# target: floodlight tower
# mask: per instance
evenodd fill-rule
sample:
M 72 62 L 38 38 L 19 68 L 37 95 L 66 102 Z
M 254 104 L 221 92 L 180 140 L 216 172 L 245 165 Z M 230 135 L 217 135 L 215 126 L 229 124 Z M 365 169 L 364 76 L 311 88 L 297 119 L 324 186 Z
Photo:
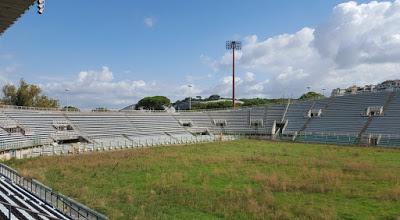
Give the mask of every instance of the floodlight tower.
M 67 88 L 65 89 L 66 101 L 65 105 L 66 107 L 66 111 L 69 111 L 69 106 L 70 108 L 69 103 L 69 96 L 68 98 L 70 90 L 71 89 Z
M 192 108 L 192 91 L 191 91 L 193 86 L 190 84 L 188 85 L 189 91 L 189 110 L 193 109 Z
M 235 50 L 241 50 L 241 42 L 239 41 L 227 41 L 226 44 L 226 49 L 228 50 L 232 50 L 232 107 L 235 108 Z

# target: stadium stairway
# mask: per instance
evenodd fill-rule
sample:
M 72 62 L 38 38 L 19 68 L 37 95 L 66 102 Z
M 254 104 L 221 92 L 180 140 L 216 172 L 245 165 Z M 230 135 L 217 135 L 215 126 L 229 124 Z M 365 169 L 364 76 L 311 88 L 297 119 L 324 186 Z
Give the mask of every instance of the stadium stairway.
M 335 97 L 330 97 L 332 98 L 328 98 L 315 101 L 314 102 L 312 106 L 309 110 L 316 109 L 321 109 L 322 112 L 324 112 L 335 99 Z M 311 120 L 313 120 L 314 117 L 308 117 L 304 124 L 298 132 L 299 133 L 304 132 L 309 124 Z
M 368 127 L 365 132 L 367 134 L 374 134 L 395 135 L 399 135 L 400 133 L 400 91 L 397 91 L 392 93 L 388 100 L 385 104 L 383 110 L 383 114 L 384 115 L 375 117 Z

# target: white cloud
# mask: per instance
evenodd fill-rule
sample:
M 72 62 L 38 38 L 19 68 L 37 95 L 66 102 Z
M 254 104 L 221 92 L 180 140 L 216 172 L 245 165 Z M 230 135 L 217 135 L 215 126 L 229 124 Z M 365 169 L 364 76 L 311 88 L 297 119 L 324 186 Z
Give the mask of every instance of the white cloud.
M 222 78 L 221 81 L 223 84 L 230 85 L 231 87 L 233 79 L 232 76 L 226 76 Z M 239 77 L 235 77 L 235 85 L 239 85 L 243 83 L 243 80 Z
M 285 69 L 287 70 L 285 70 L 277 76 L 277 79 L 280 80 L 290 81 L 291 80 L 300 80 L 304 78 L 309 76 L 309 74 L 304 72 L 304 70 L 302 69 L 295 69 L 291 66 L 290 66 Z
M 260 80 L 262 81 L 255 80 L 254 76 L 250 71 L 244 74 L 243 80 L 241 77 L 235 77 L 235 87 L 237 92 L 240 92 L 239 97 L 247 98 L 250 97 L 265 97 L 265 94 L 263 92 L 268 84 L 269 84 L 269 80 Z M 218 84 L 209 88 L 201 90 L 204 96 L 212 94 L 218 94 L 224 97 L 231 97 L 232 93 L 232 76 L 225 76 L 220 79 Z
M 247 82 L 247 88 L 238 89 L 238 96 L 247 96 L 252 92 L 269 96 L 279 96 L 290 93 L 298 96 L 305 91 L 307 86 L 311 86 L 314 90 L 319 91 L 323 88 L 329 89 L 348 86 L 355 84 L 365 84 L 378 83 L 386 79 L 396 78 L 400 77 L 400 20 L 400 0 L 392 2 L 371 2 L 367 4 L 358 4 L 354 2 L 349 2 L 337 5 L 333 10 L 329 20 L 325 23 L 315 28 L 306 27 L 293 34 L 284 34 L 261 40 L 255 35 L 245 37 L 242 50 L 237 55 L 239 71 L 253 73 L 252 77 L 246 73 L 244 77 L 245 81 L 256 78 L 265 84 L 259 85 Z M 227 52 L 218 61 L 206 60 L 213 65 L 213 70 L 225 73 L 231 62 L 231 54 Z
M 156 23 L 156 19 L 152 17 L 145 17 L 143 23 L 144 21 L 145 26 L 150 28 L 154 27 L 155 23 Z
M 218 61 L 214 60 L 210 57 L 203 54 L 199 56 L 201 57 L 200 58 L 203 64 L 204 64 L 213 70 L 213 72 L 217 72 L 219 69 L 219 67 L 220 63 Z
M 399 27 L 400 11 L 400 0 L 393 2 L 371 2 L 367 4 L 358 4 L 355 2 L 351 2 L 340 4 L 334 8 L 331 19 L 324 25 L 316 29 L 315 38 L 315 46 L 322 56 L 332 59 L 341 68 L 348 68 L 365 63 L 375 63 L 394 62 L 400 59 L 400 41 L 399 37 L 400 31 Z
M 250 82 L 254 81 L 254 73 L 250 72 L 246 72 L 245 75 L 245 77 L 244 78 L 246 82 Z
M 101 72 L 91 71 L 81 71 L 78 76 L 78 81 L 82 83 L 88 82 L 89 83 L 95 81 L 105 82 L 109 82 L 113 80 L 113 74 L 109 69 L 108 67 L 104 66 L 103 66 Z
M 104 66 L 100 71 L 95 70 L 81 71 L 74 80 L 61 82 L 50 82 L 41 85 L 45 92 L 49 94 L 53 97 L 61 99 L 62 104 L 66 104 L 75 105 L 82 108 L 92 108 L 98 106 L 105 106 L 113 108 L 119 108 L 133 103 L 145 96 L 156 94 L 159 92 L 157 85 L 155 82 L 148 83 L 142 80 L 126 80 L 116 81 L 112 72 L 108 67 Z M 65 91 L 67 88 L 69 91 Z

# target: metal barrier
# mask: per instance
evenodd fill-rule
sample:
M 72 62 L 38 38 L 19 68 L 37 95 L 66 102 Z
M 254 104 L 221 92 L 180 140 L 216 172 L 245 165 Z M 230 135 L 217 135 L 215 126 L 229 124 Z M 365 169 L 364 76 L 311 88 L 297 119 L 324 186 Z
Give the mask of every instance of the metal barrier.
M 312 133 L 306 132 L 308 133 L 300 133 L 295 136 L 294 135 L 292 140 L 299 142 L 312 143 L 332 144 L 345 145 L 353 145 L 357 144 L 357 134 L 345 133 L 322 133 L 320 132 L 316 133 Z
M 138 138 L 134 138 L 130 140 L 126 138 L 120 138 L 113 136 L 105 136 L 98 139 L 94 139 L 94 143 L 59 144 L 61 145 L 44 145 L 36 147 L 22 149 L 24 152 L 18 149 L 14 149 L 10 150 L 7 159 L 14 158 L 18 159 L 45 156 L 62 155 L 98 151 L 106 151 L 133 148 L 138 148 L 162 146 L 175 145 L 182 145 L 220 141 L 226 141 L 238 139 L 238 135 L 227 135 L 223 134 L 222 136 L 218 135 L 210 135 L 188 136 L 183 135 L 181 136 L 151 136 Z
M 62 213 L 69 217 L 73 219 L 84 220 L 107 220 L 107 217 L 77 202 L 70 198 L 56 192 L 55 192 L 50 188 L 46 186 L 35 180 L 26 178 L 19 175 L 17 171 L 3 164 L 0 164 L 0 174 L 9 179 L 13 182 L 26 190 L 30 192 L 42 200 L 51 205 Z
M 11 143 L 4 143 L 4 141 L 2 140 L 0 140 L 0 151 L 13 150 L 27 148 L 31 147 L 35 147 L 52 143 L 49 141 L 44 141 L 41 139 L 35 139 L 33 140 L 29 140 L 19 141 Z
M 13 209 L 18 210 L 22 210 L 28 213 L 29 214 L 37 215 L 38 217 L 42 217 L 43 219 L 58 220 L 58 218 L 55 218 L 49 215 L 37 212 L 27 209 L 20 207 L 7 203 L 0 201 L 0 205 L 3 205 L 6 209 L 7 213 L 2 213 L 4 214 L 9 218 L 7 219 L 12 219 L 12 211 Z
M 249 133 L 245 131 L 236 133 L 223 131 L 224 135 L 231 135 L 235 137 L 266 137 L 262 139 L 269 139 L 308 143 L 334 144 L 339 145 L 353 145 L 372 146 L 395 148 L 400 148 L 400 135 L 386 134 L 382 134 L 370 133 L 362 135 L 361 142 L 358 138 L 358 133 L 334 132 L 303 132 L 283 133 L 275 135 L 268 134 L 267 132 L 257 132 Z
M 85 144 L 81 147 L 80 151 L 95 151 L 108 150 L 128 148 L 153 147 L 157 146 L 178 145 L 191 144 L 207 142 L 221 141 L 225 141 L 234 140 L 238 137 L 234 135 L 224 135 L 221 137 L 218 135 L 213 135 L 203 136 L 174 136 L 160 137 L 162 136 L 149 137 L 135 138 L 132 140 L 123 139 L 123 140 L 112 137 L 108 139 L 96 139 L 94 143 L 89 143 Z
M 342 145 L 352 145 L 375 146 L 387 147 L 400 148 L 400 135 L 378 134 L 373 134 L 368 133 L 361 136 L 361 142 L 358 138 L 358 133 L 332 132 L 301 132 L 299 133 L 295 132 L 293 133 L 280 134 L 278 137 L 283 140 L 290 140 L 298 142 L 311 143 L 333 144 Z

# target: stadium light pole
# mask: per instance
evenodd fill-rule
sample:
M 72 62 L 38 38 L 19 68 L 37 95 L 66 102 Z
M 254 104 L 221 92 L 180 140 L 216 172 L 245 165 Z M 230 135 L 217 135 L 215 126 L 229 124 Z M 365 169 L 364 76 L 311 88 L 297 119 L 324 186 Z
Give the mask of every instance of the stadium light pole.
M 70 90 L 71 89 L 66 88 L 68 89 L 65 89 L 66 97 L 66 108 L 67 108 L 66 110 L 68 113 L 69 109 L 69 105 L 68 94 Z
M 192 102 L 191 104 L 192 100 L 192 96 L 191 98 L 192 93 L 191 95 L 192 85 L 190 84 L 188 85 L 189 91 L 189 110 L 193 109 L 192 108 Z
M 227 41 L 226 44 L 226 49 L 228 50 L 232 50 L 232 107 L 235 108 L 235 50 L 241 50 L 241 42 L 239 41 Z

